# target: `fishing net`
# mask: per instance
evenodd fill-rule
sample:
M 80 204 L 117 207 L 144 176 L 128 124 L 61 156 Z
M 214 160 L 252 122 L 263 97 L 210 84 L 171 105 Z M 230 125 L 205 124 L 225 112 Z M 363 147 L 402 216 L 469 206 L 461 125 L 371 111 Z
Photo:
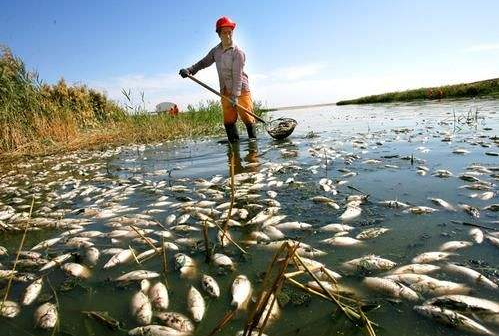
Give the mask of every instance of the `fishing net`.
M 289 136 L 297 125 L 297 121 L 291 118 L 278 118 L 267 123 L 266 129 L 269 134 L 275 139 L 280 140 L 285 138 Z

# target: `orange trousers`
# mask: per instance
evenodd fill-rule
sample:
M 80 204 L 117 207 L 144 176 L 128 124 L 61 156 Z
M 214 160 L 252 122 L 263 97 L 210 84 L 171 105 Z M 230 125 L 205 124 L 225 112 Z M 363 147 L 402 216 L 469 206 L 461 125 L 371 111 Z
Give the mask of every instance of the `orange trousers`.
M 231 103 L 227 99 L 222 99 L 221 101 L 224 118 L 224 125 L 230 125 L 235 124 L 239 115 L 244 124 L 255 124 L 255 118 L 243 110 L 239 108 L 233 107 Z M 240 96 L 237 99 L 238 104 L 251 111 L 253 111 L 253 104 L 250 92 L 248 91 L 242 91 Z M 222 92 L 226 96 L 230 96 L 226 89 Z

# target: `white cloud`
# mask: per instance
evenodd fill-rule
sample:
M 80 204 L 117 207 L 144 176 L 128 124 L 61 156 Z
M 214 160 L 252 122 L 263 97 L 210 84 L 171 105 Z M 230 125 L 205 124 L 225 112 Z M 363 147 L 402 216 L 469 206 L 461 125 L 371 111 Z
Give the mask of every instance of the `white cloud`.
M 467 52 L 475 52 L 492 51 L 499 50 L 499 43 L 495 43 L 497 44 L 485 44 L 475 45 L 465 49 L 464 51 Z

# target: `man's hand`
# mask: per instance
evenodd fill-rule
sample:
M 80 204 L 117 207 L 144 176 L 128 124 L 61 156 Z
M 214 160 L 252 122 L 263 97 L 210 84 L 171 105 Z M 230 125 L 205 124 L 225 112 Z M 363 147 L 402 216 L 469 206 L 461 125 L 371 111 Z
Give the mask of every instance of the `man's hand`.
M 182 69 L 179 71 L 179 75 L 183 78 L 189 77 L 187 76 L 192 74 L 190 72 L 188 69 Z

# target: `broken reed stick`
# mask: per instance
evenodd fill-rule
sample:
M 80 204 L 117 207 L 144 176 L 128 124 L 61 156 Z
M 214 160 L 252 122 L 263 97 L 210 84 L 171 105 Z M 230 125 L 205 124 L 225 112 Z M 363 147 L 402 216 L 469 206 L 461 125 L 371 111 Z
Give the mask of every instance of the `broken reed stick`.
M 359 303 L 358 308 L 359 312 L 361 317 L 361 319 L 365 324 L 366 329 L 369 335 L 372 336 L 376 336 L 376 334 L 372 325 L 372 323 L 367 317 L 362 310 Z
M 235 155 L 233 151 L 232 145 L 230 145 L 231 154 L 230 159 L 230 170 L 231 192 L 231 198 L 226 221 L 222 232 L 221 241 L 225 238 L 231 216 L 232 211 L 235 199 L 235 192 L 234 171 L 234 155 Z
M 205 263 L 209 263 L 211 259 L 211 255 L 209 247 L 208 227 L 207 222 L 207 221 L 203 221 L 204 223 L 203 227 L 203 231 L 205 250 Z
M 138 259 L 134 251 L 130 245 L 129 244 L 129 249 L 132 254 L 132 255 L 134 259 L 138 265 L 141 265 L 141 263 Z
M 234 317 L 236 312 L 237 312 L 237 308 L 234 308 L 233 310 L 226 314 L 213 330 L 208 334 L 208 336 L 212 336 L 218 332 Z
M 9 293 L 12 283 L 14 275 L 19 259 L 20 253 L 23 247 L 26 237 L 27 232 L 30 225 L 31 218 L 32 216 L 32 212 L 34 205 L 34 203 L 35 199 L 33 195 L 30 208 L 28 220 L 27 220 L 21 241 L 19 247 L 17 251 L 16 258 L 14 262 L 11 274 L 8 281 L 7 286 L 4 297 L 0 305 L 0 309 L 2 309 L 8 297 Z
M 167 267 L 168 264 L 167 263 L 166 249 L 165 244 L 164 237 L 162 237 L 162 255 L 163 271 L 165 279 L 165 282 L 167 282 L 166 275 L 168 270 Z
M 147 243 L 154 249 L 158 249 L 157 247 L 153 245 L 149 238 L 145 237 L 141 232 L 132 225 L 129 225 L 133 230 L 143 238 L 146 242 Z
M 238 248 L 243 254 L 247 254 L 247 252 L 232 239 L 229 235 L 225 235 L 225 239 L 226 238 Z M 223 230 L 217 223 L 213 222 L 219 229 L 219 230 L 223 231 Z M 221 240 L 222 239 L 224 238 L 222 234 Z
M 251 335 L 254 329 L 258 327 L 261 318 L 266 309 L 270 299 L 273 294 L 273 299 L 269 306 L 268 311 L 259 329 L 259 336 L 261 335 L 265 327 L 272 312 L 272 309 L 277 297 L 276 293 L 280 290 L 285 279 L 284 274 L 290 261 L 293 257 L 300 244 L 296 244 L 292 247 L 286 242 L 283 246 L 282 250 L 286 250 L 287 254 L 283 264 L 270 288 L 266 290 L 263 286 L 253 315 L 249 320 L 245 328 L 243 335 Z M 281 252 L 280 250 L 274 259 L 274 264 L 277 259 L 277 257 Z M 268 274 L 270 277 L 270 270 Z
M 60 311 L 60 306 L 58 297 L 56 292 L 50 281 L 49 277 L 47 275 L 47 282 L 53 293 L 55 298 L 57 311 Z M 59 330 L 60 322 L 60 314 L 58 314 L 58 318 L 57 319 L 55 328 L 53 328 L 51 336 L 55 335 L 56 329 L 57 331 Z
M 314 273 L 312 273 L 300 256 L 295 254 L 296 259 L 298 260 L 307 271 L 313 278 L 319 286 L 336 304 L 347 317 L 349 319 L 354 322 L 360 319 L 360 315 L 351 308 L 343 304 L 339 301 L 327 290 L 316 276 Z

